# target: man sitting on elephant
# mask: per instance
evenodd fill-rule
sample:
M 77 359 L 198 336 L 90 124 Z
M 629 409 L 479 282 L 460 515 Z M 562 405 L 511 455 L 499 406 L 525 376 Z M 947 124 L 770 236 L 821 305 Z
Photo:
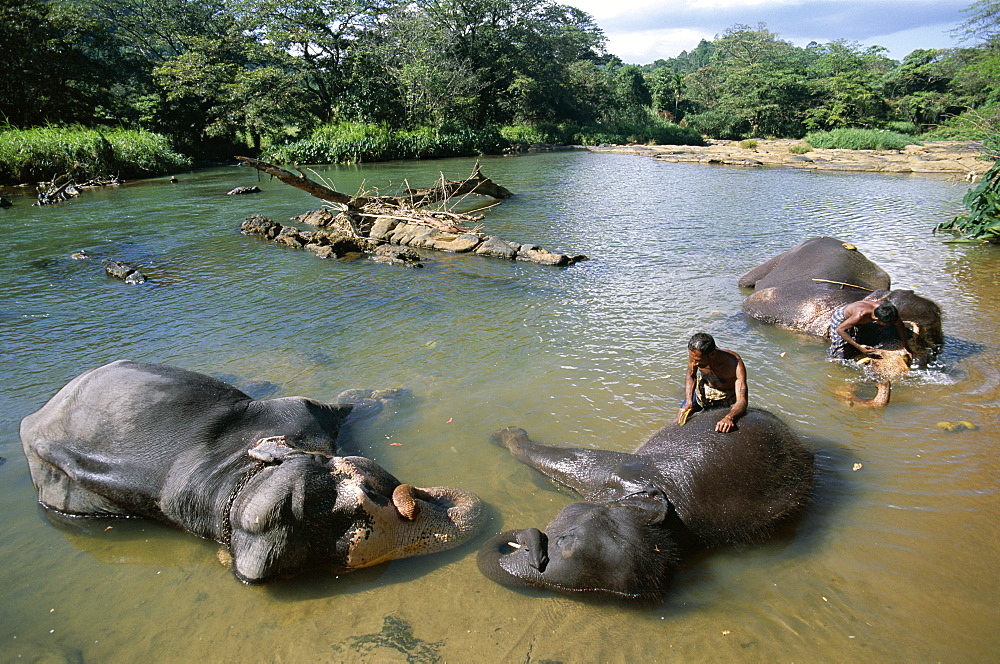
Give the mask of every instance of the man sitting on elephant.
M 693 411 L 711 408 L 731 406 L 730 412 L 720 419 L 716 426 L 716 431 L 725 433 L 734 430 L 736 421 L 747 412 L 748 392 L 745 366 L 740 356 L 732 351 L 717 348 L 713 336 L 702 332 L 692 336 L 688 344 L 689 358 L 685 380 L 685 399 L 675 421 L 683 425 Z
M 832 358 L 844 359 L 848 345 L 852 346 L 865 356 L 873 355 L 877 357 L 877 351 L 870 345 L 862 344 L 857 341 L 860 327 L 872 325 L 886 327 L 893 326 L 898 334 L 904 353 L 908 359 L 913 356 L 907 342 L 909 334 L 900 318 L 896 307 L 890 303 L 870 296 L 864 299 L 840 306 L 832 313 L 829 331 L 830 341 L 829 353 Z

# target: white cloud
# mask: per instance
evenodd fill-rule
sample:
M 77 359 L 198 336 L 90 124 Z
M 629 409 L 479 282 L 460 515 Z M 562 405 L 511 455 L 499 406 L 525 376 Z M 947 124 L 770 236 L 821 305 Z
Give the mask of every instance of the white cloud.
M 660 58 L 665 59 L 676 56 L 682 51 L 689 51 L 696 47 L 701 40 L 714 40 L 716 34 L 690 28 L 680 28 L 676 29 L 665 29 L 620 33 L 609 36 L 607 50 L 627 63 L 640 64 L 648 64 Z
M 661 0 L 563 0 L 592 15 L 608 38 L 608 50 L 628 63 L 645 64 L 660 58 L 676 57 L 681 51 L 694 49 L 702 38 L 711 40 L 736 24 L 755 26 L 761 23 L 781 37 L 803 47 L 813 40 L 822 43 L 842 39 L 868 46 L 878 45 L 888 47 L 890 57 L 900 59 L 916 48 L 947 48 L 957 45 L 948 33 L 965 18 L 962 12 L 973 0 L 674 0 L 668 4 Z

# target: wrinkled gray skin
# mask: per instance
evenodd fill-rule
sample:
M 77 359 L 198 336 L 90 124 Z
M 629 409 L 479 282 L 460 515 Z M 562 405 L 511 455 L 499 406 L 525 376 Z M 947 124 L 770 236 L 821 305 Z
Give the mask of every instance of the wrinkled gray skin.
M 739 280 L 739 287 L 756 289 L 743 301 L 743 310 L 752 317 L 761 321 L 827 338 L 832 313 L 839 306 L 863 299 L 875 290 L 891 290 L 890 276 L 850 244 L 832 237 L 819 237 L 807 240 L 745 273 Z M 915 334 L 911 341 L 911 348 L 918 363 L 932 358 L 943 341 L 940 309 L 937 304 L 908 290 L 890 291 L 887 300 L 896 306 L 904 323 L 908 323 Z M 850 284 L 861 288 L 844 287 L 840 284 Z
M 342 573 L 396 559 L 449 549 L 473 537 L 486 522 L 480 500 L 466 491 L 445 487 L 420 489 L 402 483 L 371 460 L 355 456 L 337 456 L 336 443 L 339 427 L 352 408 L 351 404 L 329 404 L 298 396 L 256 401 L 230 385 L 205 375 L 169 366 L 118 361 L 87 372 L 72 380 L 38 411 L 22 419 L 20 436 L 41 505 L 63 514 L 88 517 L 144 517 L 162 521 L 228 547 L 237 577 L 250 584 L 319 567 Z
M 600 450 L 554 447 L 531 442 L 524 430 L 510 426 L 494 434 L 494 441 L 506 447 L 519 460 L 581 495 L 585 501 L 566 506 L 543 532 L 533 528 L 504 532 L 489 540 L 477 556 L 481 572 L 503 585 L 533 587 L 567 593 L 586 593 L 634 599 L 660 598 L 684 548 L 758 540 L 779 523 L 800 512 L 809 501 L 813 475 L 813 458 L 790 428 L 768 411 L 751 408 L 731 433 L 718 433 L 714 428 L 727 409 L 708 410 L 695 415 L 683 426 L 671 422 L 631 454 Z
M 850 244 L 836 238 L 820 237 L 807 240 L 745 273 L 739 280 L 739 286 L 756 290 L 743 301 L 743 310 L 755 319 L 829 339 L 830 318 L 837 307 L 863 299 L 876 289 L 890 291 L 885 300 L 895 305 L 911 336 L 908 341 L 915 365 L 922 367 L 937 355 L 943 342 L 940 306 L 908 290 L 891 290 L 890 276 Z M 910 369 L 902 360 L 902 346 L 892 327 L 884 328 L 877 325 L 864 325 L 857 342 L 878 348 L 881 355 L 866 361 L 865 371 L 876 383 L 878 391 L 874 399 L 866 400 L 847 394 L 844 399 L 851 405 L 873 408 L 883 407 L 889 403 L 891 382 L 903 377 Z M 848 360 L 858 357 L 857 351 L 848 345 Z

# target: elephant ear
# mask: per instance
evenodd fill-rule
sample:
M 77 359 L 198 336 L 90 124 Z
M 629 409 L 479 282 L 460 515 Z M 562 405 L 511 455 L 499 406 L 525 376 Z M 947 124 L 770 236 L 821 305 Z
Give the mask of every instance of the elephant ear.
M 316 536 L 318 522 L 331 513 L 337 497 L 336 486 L 328 468 L 316 459 L 326 458 L 284 446 L 283 440 L 265 439 L 249 451 L 250 456 L 268 463 L 237 496 L 230 510 L 231 531 L 229 544 L 235 574 L 246 583 L 258 583 L 278 574 L 301 570 L 310 559 L 312 545 L 324 546 L 322 542 L 311 542 L 309 538 Z
M 642 509 L 646 517 L 645 525 L 660 525 L 672 514 L 676 514 L 675 508 L 663 491 L 651 486 L 645 488 L 641 491 L 623 497 L 618 502 L 629 505 L 633 505 Z
M 276 529 L 264 534 L 255 534 L 243 532 L 233 532 L 230 547 L 233 563 L 233 572 L 242 581 L 249 584 L 260 583 L 276 575 L 283 567 L 282 563 L 288 539 Z

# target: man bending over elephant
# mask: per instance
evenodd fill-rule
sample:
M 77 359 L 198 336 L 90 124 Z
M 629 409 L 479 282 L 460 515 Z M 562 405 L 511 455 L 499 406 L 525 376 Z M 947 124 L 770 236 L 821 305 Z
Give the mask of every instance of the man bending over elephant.
M 844 359 L 848 345 L 852 346 L 865 356 L 877 354 L 876 350 L 870 346 L 858 343 L 856 338 L 860 332 L 858 328 L 863 325 L 877 325 L 885 327 L 894 326 L 907 356 L 913 356 L 907 344 L 908 333 L 899 316 L 897 309 L 893 304 L 870 297 L 841 306 L 832 313 L 829 333 L 831 344 L 828 352 L 832 358 Z
M 695 333 L 688 342 L 689 359 L 685 379 L 685 399 L 675 421 L 683 425 L 690 414 L 703 409 L 731 406 L 730 412 L 720 419 L 715 428 L 718 432 L 731 432 L 735 427 L 735 422 L 747 412 L 748 394 L 745 365 L 740 356 L 732 351 L 717 348 L 713 337 L 706 333 Z

